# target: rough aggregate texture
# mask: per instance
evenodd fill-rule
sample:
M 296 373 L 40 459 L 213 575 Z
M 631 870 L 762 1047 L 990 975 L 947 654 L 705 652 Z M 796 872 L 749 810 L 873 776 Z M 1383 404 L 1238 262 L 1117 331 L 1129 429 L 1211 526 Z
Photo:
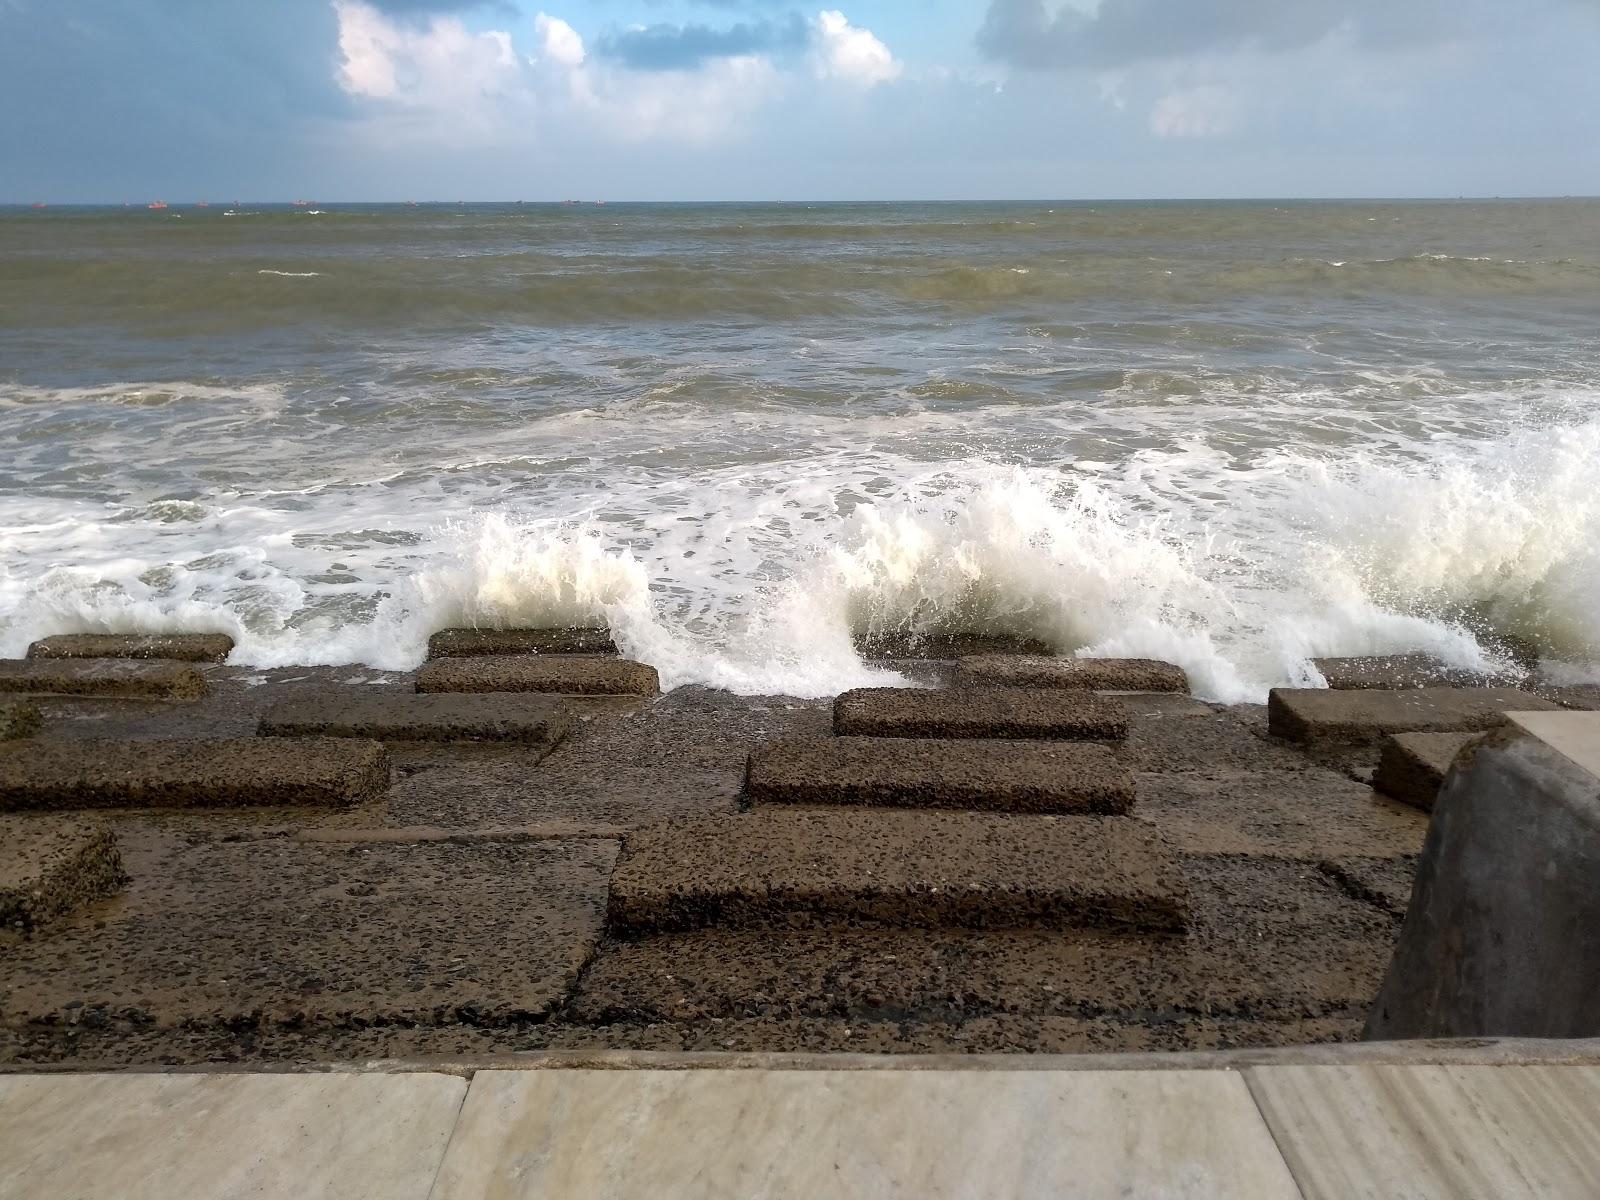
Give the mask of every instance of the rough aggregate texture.
M 126 880 L 114 832 L 103 825 L 82 821 L 42 821 L 21 817 L 0 817 L 0 947 L 6 934 L 30 934 L 66 914 L 115 892 Z
M 624 934 L 708 926 L 781 927 L 826 921 L 907 926 L 1007 927 L 1069 924 L 1152 930 L 1182 929 L 1186 912 L 1182 884 L 1163 840 L 1147 826 L 1116 817 L 1054 817 L 886 810 L 791 810 L 765 807 L 733 818 L 701 818 L 630 833 L 612 883 L 609 916 L 612 930 Z
M 994 654 L 1051 655 L 1055 649 L 1042 641 L 1011 636 L 974 633 L 958 633 L 896 629 L 870 632 L 856 639 L 857 650 L 866 658 L 952 660 L 971 655 Z
M 1379 762 L 1372 785 L 1387 796 L 1425 811 L 1431 811 L 1445 776 L 1461 750 L 1482 739 L 1483 733 L 1403 733 L 1390 735 L 1384 739 Z
M 192 667 L 161 661 L 142 662 L 111 659 L 72 660 L 24 659 L 20 660 L 0 660 L 0 693 L 22 693 L 104 697 L 149 697 L 179 700 L 197 700 L 208 692 L 205 677 Z
M 1175 664 L 1147 659 L 1056 658 L 1020 655 L 983 655 L 964 658 L 958 661 L 955 682 L 957 687 L 1028 687 L 1139 692 L 1188 692 L 1189 684 L 1186 673 Z
M 452 628 L 438 631 L 429 638 L 428 659 L 487 655 L 544 654 L 615 654 L 617 649 L 608 630 L 604 628 L 567 627 L 540 629 L 494 629 Z
M 1321 869 L 1348 895 L 1373 905 L 1390 915 L 1397 923 L 1404 919 L 1410 900 L 1418 863 L 1418 854 L 1412 854 L 1393 857 L 1347 858 L 1320 863 Z
M 0 703 L 0 742 L 30 737 L 38 732 L 42 727 L 42 717 L 39 708 L 32 703 L 19 702 L 17 703 Z
M 450 694 L 416 695 L 375 693 L 355 696 L 321 695 L 280 702 L 269 708 L 260 719 L 259 734 L 272 737 L 311 736 L 430 741 L 511 741 L 553 747 L 569 729 L 573 715 L 568 705 L 552 697 L 499 694 L 460 695 Z
M 223 663 L 232 651 L 235 643 L 229 635 L 217 633 L 151 635 L 135 634 L 66 634 L 49 637 L 33 642 L 28 648 L 26 657 L 30 659 L 69 659 L 92 658 L 157 659 L 201 663 Z
M 32 739 L 0 755 L 0 810 L 267 805 L 345 805 L 380 793 L 389 783 L 389 762 L 378 743 L 322 738 L 290 739 L 245 738 L 150 741 Z
M 1379 741 L 1384 733 L 1485 731 L 1502 724 L 1505 711 L 1546 711 L 1560 706 L 1536 695 L 1508 687 L 1431 688 L 1376 690 L 1273 689 L 1268 696 L 1269 732 L 1293 741 L 1311 743 L 1369 743 Z
M 1095 740 L 1120 740 L 1127 735 L 1127 712 L 1117 701 L 1086 693 L 1047 689 L 1001 688 L 942 690 L 906 688 L 862 688 L 840 694 L 834 705 L 835 732 L 841 736 L 920 738 L 969 738 Z
M 1312 665 L 1324 678 L 1329 689 L 1342 690 L 1378 689 L 1387 690 L 1442 687 L 1515 686 L 1525 681 L 1526 672 L 1520 669 L 1484 674 L 1455 667 L 1434 656 L 1423 653 L 1312 659 Z
M 1107 747 L 1099 745 L 992 740 L 840 738 L 786 739 L 764 745 L 750 754 L 745 791 L 752 802 L 982 810 L 1015 812 L 1124 814 L 1134 804 L 1132 776 Z
M 418 671 L 416 686 L 418 693 L 480 693 L 519 692 L 647 696 L 659 693 L 659 680 L 655 668 L 638 662 L 597 655 L 486 655 L 469 657 L 441 658 L 428 662 Z

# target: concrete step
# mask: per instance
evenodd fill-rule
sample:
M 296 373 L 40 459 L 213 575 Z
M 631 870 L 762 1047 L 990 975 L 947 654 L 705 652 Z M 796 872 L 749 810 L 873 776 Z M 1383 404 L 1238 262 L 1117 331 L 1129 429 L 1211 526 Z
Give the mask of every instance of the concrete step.
M 107 698 L 197 699 L 207 694 L 209 689 L 203 676 L 192 667 L 161 661 L 142 662 L 111 659 L 73 660 L 25 659 L 21 660 L 0 660 L 0 693 L 25 694 L 47 694 Z
M 787 739 L 766 744 L 749 755 L 745 792 L 753 802 L 813 805 L 848 805 L 1048 813 L 1126 814 L 1134 801 L 1134 783 L 1128 770 L 1106 746 L 1028 741 L 837 737 Z
M 42 726 L 41 714 L 34 704 L 23 702 L 0 703 L 0 742 L 29 737 L 37 733 Z
M 1117 701 L 1082 692 L 1035 688 L 996 688 L 941 690 L 901 688 L 863 688 L 844 693 L 834 701 L 835 731 L 838 735 L 893 738 L 967 738 L 1090 740 L 1121 740 L 1127 736 L 1127 710 Z
M 322 738 L 287 740 L 241 738 L 140 741 L 89 739 L 31 739 L 0 751 L 0 810 L 159 807 L 226 807 L 272 805 L 343 805 L 380 793 L 389 783 L 388 757 L 380 745 Z
M 1150 659 L 1123 659 L 1059 658 L 1025 655 L 979 655 L 959 659 L 955 680 L 958 687 L 1023 687 L 1140 692 L 1187 692 L 1190 687 L 1186 673 L 1174 664 Z
M 1108 817 L 1063 817 L 883 810 L 797 810 L 774 807 L 667 824 L 629 835 L 611 884 L 609 918 L 616 933 L 631 934 L 711 926 L 774 928 L 836 923 L 905 927 L 1039 927 L 1090 926 L 1167 932 L 1184 928 L 1188 908 L 1182 876 L 1164 841 L 1144 823 Z
M 417 672 L 416 685 L 418 693 L 506 693 L 527 692 L 581 695 L 658 695 L 660 683 L 655 668 L 633 661 L 593 655 L 487 655 L 433 660 Z
M 543 654 L 615 654 L 617 650 L 608 629 L 588 627 L 503 629 L 448 628 L 434 633 L 428 642 L 428 659 L 490 655 Z
M 115 893 L 126 879 L 114 834 L 103 825 L 84 821 L 0 816 L 0 932 L 28 934 L 82 906 Z
M 1373 778 L 1373 788 L 1391 798 L 1426 811 L 1431 811 L 1446 774 L 1461 751 L 1485 736 L 1479 732 L 1395 733 L 1384 739 L 1380 761 Z
M 897 629 L 867 633 L 855 639 L 857 650 L 864 658 L 954 660 L 965 656 L 991 654 L 1048 655 L 1054 652 L 1052 646 L 1034 639 L 973 633 L 910 631 Z
M 484 741 L 515 742 L 552 748 L 564 737 L 573 719 L 567 706 L 556 697 L 503 694 L 474 695 L 383 693 L 359 694 L 339 693 L 282 700 L 266 709 L 257 731 L 267 737 L 313 736 L 401 741 Z
M 1458 688 L 1429 688 L 1386 690 L 1273 689 L 1269 694 L 1268 715 L 1270 733 L 1293 741 L 1311 744 L 1364 744 L 1378 741 L 1385 734 L 1420 732 L 1460 732 L 1489 730 L 1501 724 L 1506 711 L 1546 711 L 1560 707 L 1533 694 L 1508 687 Z
M 69 634 L 52 636 L 33 642 L 27 650 L 27 659 L 123 658 L 130 659 L 160 659 L 193 662 L 222 663 L 234 648 L 234 640 L 226 634 L 211 633 L 207 634 Z
M 1520 670 L 1496 675 L 1488 675 L 1453 666 L 1434 656 L 1422 652 L 1395 655 L 1363 656 L 1313 659 L 1312 664 L 1324 678 L 1329 688 L 1336 690 L 1355 690 L 1372 689 L 1389 690 L 1431 687 L 1455 687 L 1515 686 L 1525 681 L 1526 673 Z

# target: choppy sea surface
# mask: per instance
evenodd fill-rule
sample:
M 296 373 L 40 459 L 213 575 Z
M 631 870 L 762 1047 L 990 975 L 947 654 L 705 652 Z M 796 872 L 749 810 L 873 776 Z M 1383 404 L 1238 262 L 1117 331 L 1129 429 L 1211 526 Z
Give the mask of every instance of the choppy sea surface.
M 0 656 L 51 632 L 204 629 L 233 633 L 239 663 L 416 665 L 431 630 L 448 625 L 609 621 L 627 653 L 659 666 L 664 681 L 816 696 L 884 677 L 860 661 L 852 637 L 891 629 L 1017 633 L 1069 651 L 1173 659 L 1211 699 L 1260 699 L 1272 684 L 1315 681 L 1311 656 L 1423 649 L 1480 667 L 1529 644 L 1556 678 L 1600 679 L 1600 201 L 1420 203 L 265 206 L 0 209 Z

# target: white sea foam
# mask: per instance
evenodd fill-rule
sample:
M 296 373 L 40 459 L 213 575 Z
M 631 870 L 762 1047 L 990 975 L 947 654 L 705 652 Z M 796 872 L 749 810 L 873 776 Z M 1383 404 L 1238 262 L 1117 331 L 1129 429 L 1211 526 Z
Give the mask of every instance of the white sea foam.
M 301 272 L 296 272 L 273 269 L 259 269 L 256 274 L 263 275 L 294 278 L 309 278 L 320 277 L 321 273 L 313 271 Z

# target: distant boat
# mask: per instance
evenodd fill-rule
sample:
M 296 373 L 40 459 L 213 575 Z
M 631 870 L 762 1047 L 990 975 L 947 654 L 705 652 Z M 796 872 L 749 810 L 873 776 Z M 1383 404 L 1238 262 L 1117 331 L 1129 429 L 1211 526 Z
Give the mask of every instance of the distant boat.
M 45 202 L 34 202 L 31 206 L 32 209 L 37 210 L 45 209 L 47 206 Z
M 312 206 L 314 202 L 307 200 L 301 199 L 293 201 L 293 206 L 299 208 L 307 208 Z
M 166 202 L 158 200 L 150 203 L 146 206 L 150 210 L 164 210 L 168 208 L 168 204 Z
M 210 203 L 203 200 L 195 203 L 195 207 L 200 208 L 208 208 Z

